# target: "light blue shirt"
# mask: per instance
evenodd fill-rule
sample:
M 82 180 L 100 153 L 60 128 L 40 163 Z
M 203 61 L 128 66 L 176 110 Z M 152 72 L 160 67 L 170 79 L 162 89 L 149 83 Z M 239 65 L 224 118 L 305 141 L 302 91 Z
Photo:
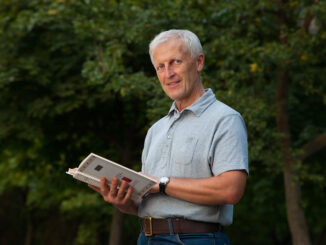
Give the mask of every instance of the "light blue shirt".
M 243 120 L 240 114 L 228 106 L 217 100 L 211 89 L 208 89 L 197 101 L 190 106 L 179 112 L 176 107 L 176 103 L 174 102 L 168 114 L 153 125 L 149 130 L 146 137 L 142 157 L 142 171 L 152 176 L 159 177 L 166 176 L 170 177 L 193 178 L 202 178 L 216 176 L 226 171 L 235 170 L 244 170 L 248 172 L 248 160 L 247 137 L 245 125 Z M 233 215 L 233 205 L 222 205 L 216 206 L 202 205 L 189 202 L 169 196 L 164 195 L 159 194 L 151 194 L 144 198 L 139 207 L 139 217 L 150 216 L 154 218 L 180 217 L 188 219 L 210 222 L 219 223 L 223 225 L 228 225 L 232 223 Z

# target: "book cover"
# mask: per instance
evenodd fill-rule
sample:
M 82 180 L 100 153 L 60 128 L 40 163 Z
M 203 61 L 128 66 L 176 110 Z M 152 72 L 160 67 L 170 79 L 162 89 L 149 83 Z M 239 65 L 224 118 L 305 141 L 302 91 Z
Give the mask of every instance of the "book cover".
M 98 187 L 100 186 L 100 178 L 105 177 L 110 184 L 112 178 L 117 177 L 121 181 L 123 180 L 133 187 L 133 193 L 131 199 L 137 203 L 141 201 L 143 195 L 149 191 L 152 187 L 152 186 L 156 184 L 156 180 L 143 175 L 133 170 L 119 164 L 108 159 L 102 157 L 91 152 L 80 164 L 77 168 L 69 169 L 66 173 L 81 181 Z

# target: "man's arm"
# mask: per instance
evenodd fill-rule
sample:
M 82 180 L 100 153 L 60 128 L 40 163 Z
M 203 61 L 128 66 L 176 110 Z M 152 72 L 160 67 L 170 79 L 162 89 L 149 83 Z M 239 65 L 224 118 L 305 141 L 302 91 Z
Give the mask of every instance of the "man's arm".
M 91 188 L 101 194 L 104 200 L 109 203 L 113 205 L 121 211 L 121 212 L 134 215 L 138 215 L 138 206 L 132 201 L 131 196 L 133 189 L 131 185 L 130 187 L 126 181 L 122 181 L 120 185 L 119 187 L 119 181 L 118 178 L 113 178 L 110 186 L 108 186 L 106 181 L 108 181 L 103 177 L 102 176 L 100 184 L 100 188 L 99 188 L 95 186 L 89 185 Z
M 243 170 L 231 170 L 223 173 L 217 176 L 206 178 L 193 179 L 189 178 L 170 178 L 170 181 L 167 185 L 165 191 L 167 195 L 191 202 L 200 204 L 209 205 L 213 205 L 234 204 L 238 202 L 241 198 L 244 192 L 247 176 L 247 172 Z M 159 192 L 159 187 L 157 183 L 151 190 L 150 193 L 155 193 Z

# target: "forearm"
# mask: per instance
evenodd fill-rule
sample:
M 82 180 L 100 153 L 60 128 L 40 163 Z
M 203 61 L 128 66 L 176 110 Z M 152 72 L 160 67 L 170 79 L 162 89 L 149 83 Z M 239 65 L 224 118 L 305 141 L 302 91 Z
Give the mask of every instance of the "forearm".
M 171 178 L 169 183 L 166 188 L 167 195 L 191 202 L 200 204 L 209 205 L 213 205 L 234 204 L 238 202 L 241 198 L 243 194 L 246 181 L 247 174 L 243 171 L 229 171 L 218 176 L 207 178 L 194 179 L 180 178 Z

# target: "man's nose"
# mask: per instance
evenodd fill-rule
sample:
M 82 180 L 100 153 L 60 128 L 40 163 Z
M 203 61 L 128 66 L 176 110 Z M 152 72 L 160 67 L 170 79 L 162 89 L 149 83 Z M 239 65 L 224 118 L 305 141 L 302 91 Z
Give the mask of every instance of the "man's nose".
M 166 77 L 171 77 L 175 74 L 174 70 L 172 66 L 167 66 L 165 70 L 165 73 Z

